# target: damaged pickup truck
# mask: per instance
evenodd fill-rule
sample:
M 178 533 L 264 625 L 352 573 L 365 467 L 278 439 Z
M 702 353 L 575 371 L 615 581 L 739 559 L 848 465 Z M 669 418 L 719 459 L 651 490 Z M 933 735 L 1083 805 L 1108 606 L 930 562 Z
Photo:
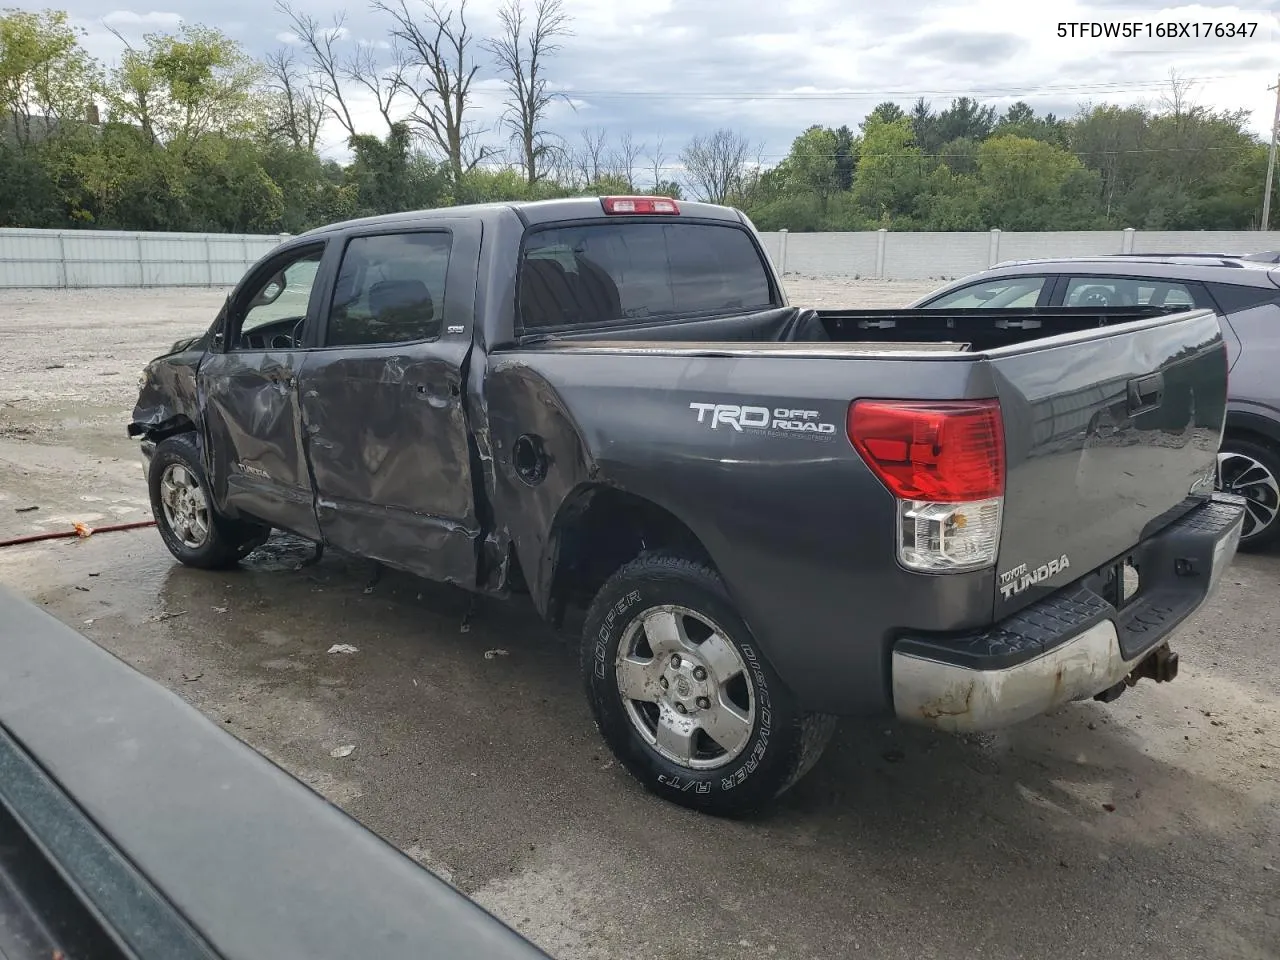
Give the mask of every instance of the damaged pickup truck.
M 207 332 L 148 365 L 128 433 L 141 438 L 153 508 L 163 541 L 180 562 L 205 569 L 234 565 L 277 528 L 403 570 L 487 594 L 527 593 L 538 613 L 557 625 L 583 610 L 582 678 L 600 732 L 621 762 L 648 788 L 679 804 L 726 815 L 770 802 L 812 768 L 839 716 L 884 714 L 954 732 L 1002 728 L 1082 698 L 1113 699 L 1140 678 L 1172 680 L 1178 666 L 1167 637 L 1209 597 L 1238 547 L 1242 501 L 1212 490 L 1227 395 L 1227 353 L 1212 310 L 822 311 L 793 307 L 749 220 L 732 208 L 649 197 L 604 197 L 410 212 L 331 225 L 286 241 L 249 270 Z

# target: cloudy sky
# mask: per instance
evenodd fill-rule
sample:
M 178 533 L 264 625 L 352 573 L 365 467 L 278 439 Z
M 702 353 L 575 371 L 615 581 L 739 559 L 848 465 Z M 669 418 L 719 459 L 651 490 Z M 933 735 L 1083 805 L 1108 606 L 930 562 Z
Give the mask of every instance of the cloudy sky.
M 1194 82 L 1192 99 L 1215 108 L 1251 110 L 1254 130 L 1269 135 L 1280 59 L 1280 7 L 1272 0 L 1245 7 L 1214 4 L 1172 6 L 1157 0 L 1065 0 L 1043 5 L 1012 0 L 701 0 L 564 0 L 574 28 L 549 68 L 554 83 L 572 97 L 572 105 L 558 104 L 550 125 L 573 141 L 584 127 L 605 127 L 614 138 L 627 131 L 652 154 L 660 139 L 670 165 L 689 136 L 727 126 L 749 137 L 769 163 L 784 156 L 792 139 L 809 123 L 855 126 L 880 100 L 894 100 L 906 107 L 922 95 L 941 108 L 953 97 L 969 94 L 1000 109 L 1021 98 L 1040 110 L 1070 115 L 1084 102 L 1154 103 L 1167 87 L 1170 69 Z M 161 10 L 117 7 L 118 0 L 70 0 L 64 7 L 87 32 L 86 46 L 107 65 L 113 63 L 122 47 L 107 26 L 131 39 L 187 21 L 217 26 L 259 55 L 290 41 L 287 18 L 272 9 L 272 0 L 187 0 Z M 1254 37 L 1232 39 L 1061 39 L 1057 34 L 1060 21 L 1258 23 Z M 389 22 L 363 0 L 304 0 L 300 5 L 323 22 L 344 11 L 348 30 L 340 44 L 384 46 Z M 476 50 L 482 66 L 476 121 L 492 125 L 500 112 L 501 92 L 486 55 Z M 467 0 L 468 21 L 478 35 L 496 31 L 498 0 Z M 371 103 L 356 99 L 367 131 L 383 133 Z M 326 129 L 329 154 L 342 155 L 338 130 Z

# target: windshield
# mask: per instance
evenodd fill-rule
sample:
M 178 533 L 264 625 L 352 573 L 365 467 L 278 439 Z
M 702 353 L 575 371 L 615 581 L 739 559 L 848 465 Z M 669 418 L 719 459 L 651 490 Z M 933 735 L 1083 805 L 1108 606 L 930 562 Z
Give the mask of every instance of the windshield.
M 699 314 L 740 312 L 778 305 L 762 256 L 744 228 L 694 223 L 629 222 L 568 226 L 535 231 L 527 237 L 520 272 L 519 314 L 523 330 L 596 326 L 641 319 L 658 319 Z

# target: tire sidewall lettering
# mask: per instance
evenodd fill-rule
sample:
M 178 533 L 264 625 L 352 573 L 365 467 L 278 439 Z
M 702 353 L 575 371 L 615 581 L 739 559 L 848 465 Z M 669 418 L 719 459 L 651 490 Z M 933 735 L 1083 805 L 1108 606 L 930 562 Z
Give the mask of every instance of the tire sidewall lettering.
M 633 589 L 613 604 L 603 619 L 601 626 L 597 633 L 596 641 L 593 648 L 593 672 L 597 679 L 603 680 L 607 677 L 608 650 L 614 625 L 619 617 L 624 615 L 641 600 L 641 592 Z
M 759 768 L 767 754 L 772 731 L 772 714 L 768 680 L 756 651 L 750 644 L 740 644 L 739 648 L 752 679 L 757 701 L 757 729 L 751 749 L 739 759 L 737 767 L 727 775 L 722 770 L 669 772 L 655 772 L 656 782 L 666 790 L 703 795 L 732 790 L 743 784 Z M 644 600 L 641 589 L 632 589 L 612 603 L 600 622 L 592 647 L 592 674 L 598 682 L 607 682 L 610 663 L 609 650 L 618 646 L 611 638 L 621 636 L 626 626 L 638 616 L 634 609 Z

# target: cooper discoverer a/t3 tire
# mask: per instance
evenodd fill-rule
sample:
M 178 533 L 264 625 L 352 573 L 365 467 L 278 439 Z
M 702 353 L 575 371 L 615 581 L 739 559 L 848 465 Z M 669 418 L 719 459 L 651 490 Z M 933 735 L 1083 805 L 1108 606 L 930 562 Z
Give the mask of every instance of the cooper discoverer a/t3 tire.
M 747 813 L 776 798 L 808 772 L 831 738 L 836 719 L 803 713 L 758 648 L 715 571 L 704 563 L 669 553 L 644 554 L 617 571 L 600 590 L 589 611 L 584 630 L 581 662 L 588 698 L 600 732 L 619 761 L 651 791 L 678 804 L 716 815 Z

